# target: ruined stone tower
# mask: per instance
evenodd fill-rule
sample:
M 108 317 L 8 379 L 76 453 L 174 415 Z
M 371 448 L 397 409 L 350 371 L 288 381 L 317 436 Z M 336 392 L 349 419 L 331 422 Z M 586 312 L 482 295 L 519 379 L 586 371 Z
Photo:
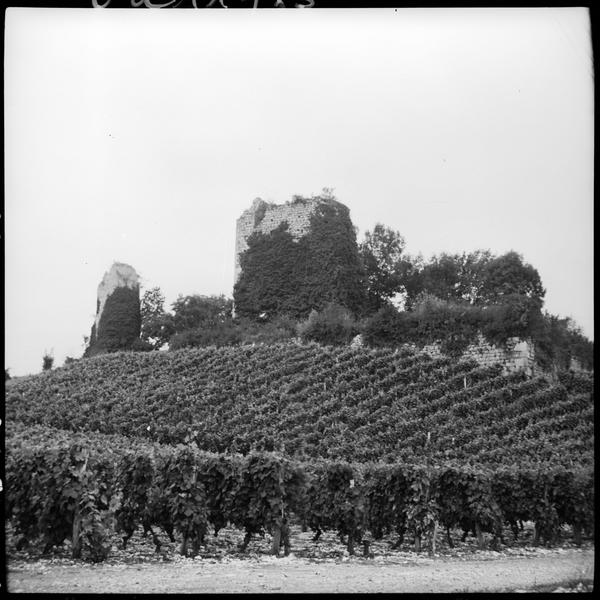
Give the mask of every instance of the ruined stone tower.
M 253 319 L 271 318 L 276 315 L 284 315 L 297 319 L 305 319 L 312 310 L 320 310 L 330 303 L 338 304 L 357 314 L 363 310 L 366 294 L 364 271 L 359 255 L 355 229 L 351 221 L 349 208 L 335 198 L 329 189 L 324 188 L 321 195 L 308 197 L 294 196 L 292 200 L 281 205 L 271 204 L 257 198 L 249 209 L 243 212 L 236 224 L 235 278 L 233 293 L 236 315 Z
M 321 197 L 307 198 L 296 197 L 292 200 L 281 205 L 266 202 L 260 198 L 256 198 L 249 209 L 245 210 L 236 222 L 236 234 L 234 283 L 238 281 L 241 272 L 240 261 L 240 256 L 248 247 L 247 240 L 250 235 L 258 231 L 265 234 L 275 230 L 282 222 L 287 222 L 289 226 L 288 232 L 297 239 L 308 233 L 310 226 L 310 219 L 316 208 L 327 200 Z

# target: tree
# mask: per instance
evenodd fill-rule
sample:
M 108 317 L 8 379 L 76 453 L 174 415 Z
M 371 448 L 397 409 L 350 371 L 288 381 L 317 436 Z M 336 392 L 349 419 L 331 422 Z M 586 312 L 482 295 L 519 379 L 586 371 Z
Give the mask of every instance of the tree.
M 402 283 L 405 291 L 404 306 L 404 310 L 411 310 L 416 300 L 423 291 L 422 273 L 425 263 L 421 252 L 414 256 L 406 253 L 403 260 L 403 266 Z
M 9 368 L 5 368 L 5 381 L 7 381 L 11 379 L 10 373 L 9 372 Z
M 438 256 L 434 255 L 429 262 L 424 265 L 420 273 L 420 288 L 419 295 L 424 295 L 434 296 L 442 300 L 448 301 L 456 298 L 457 293 L 456 291 L 460 285 L 460 263 L 457 255 L 451 255 L 444 253 Z
M 141 323 L 141 339 L 148 344 L 154 349 L 159 349 L 166 343 L 174 332 L 171 320 L 171 316 L 167 314 L 164 308 L 165 297 L 159 286 L 145 291 L 142 297 L 140 305 Z
M 467 253 L 463 252 L 461 256 L 455 255 L 459 268 L 459 277 L 458 286 L 455 287 L 455 299 L 460 300 L 465 300 L 472 304 L 476 304 L 480 301 L 482 292 L 484 285 L 485 270 L 490 261 L 493 257 L 489 250 L 477 250 Z
M 156 286 L 145 291 L 142 297 L 140 305 L 140 310 L 142 321 L 143 323 L 156 316 L 161 316 L 165 314 L 164 305 L 165 297 L 160 288 L 161 287 Z
M 484 287 L 485 269 L 492 257 L 489 250 L 477 250 L 469 253 L 455 254 L 442 253 L 433 256 L 429 262 L 423 266 L 419 274 L 419 285 L 413 287 L 417 294 L 424 293 L 449 301 L 466 301 L 472 304 L 482 301 L 481 294 Z
M 541 309 L 545 292 L 538 271 L 528 263 L 524 263 L 521 255 L 513 250 L 501 256 L 496 257 L 487 262 L 482 272 L 483 284 L 480 293 L 481 301 L 486 303 L 501 302 L 504 297 L 513 294 L 517 294 L 525 296 L 536 301 Z
M 231 329 L 232 300 L 222 295 L 218 296 L 190 295 L 185 296 L 181 295 L 171 304 L 172 312 L 168 313 L 164 308 L 164 296 L 159 287 L 145 291 L 141 303 L 142 327 L 142 341 L 150 345 L 152 349 L 158 349 L 168 343 L 172 349 L 187 346 L 210 345 L 214 340 L 229 341 L 233 339 Z
M 411 271 L 412 264 L 404 258 L 403 253 L 405 241 L 400 233 L 389 228 L 378 222 L 372 232 L 366 231 L 364 240 L 359 247 L 359 251 L 366 275 L 369 306 L 369 312 L 373 312 L 385 305 L 397 294 L 407 292 L 406 280 Z
M 232 310 L 233 304 L 231 299 L 227 298 L 223 295 L 217 296 L 193 295 L 184 296 L 180 295 L 172 305 L 173 314 L 171 318 L 172 329 L 174 333 L 179 333 L 184 331 L 201 327 L 210 327 L 227 321 L 231 319 Z
M 409 305 L 413 304 L 418 296 L 424 293 L 449 301 L 466 301 L 472 304 L 484 305 L 501 303 L 510 296 L 525 296 L 535 301 L 541 309 L 545 292 L 538 271 L 529 264 L 525 263 L 520 255 L 513 251 L 500 256 L 493 256 L 489 250 L 477 250 L 469 253 L 435 255 L 419 269 L 413 280 L 409 295 Z

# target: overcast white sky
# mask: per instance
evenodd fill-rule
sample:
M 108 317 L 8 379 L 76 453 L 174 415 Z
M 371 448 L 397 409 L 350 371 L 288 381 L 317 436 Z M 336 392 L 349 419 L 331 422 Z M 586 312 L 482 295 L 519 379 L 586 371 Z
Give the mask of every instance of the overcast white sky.
M 97 285 L 114 260 L 129 263 L 140 273 L 144 287 L 161 286 L 169 304 L 180 294 L 232 294 L 236 219 L 256 196 L 279 203 L 329 187 L 349 207 L 360 238 L 379 221 L 401 232 L 411 255 L 488 249 L 498 254 L 514 249 L 538 269 L 547 290 L 546 310 L 575 319 L 593 338 L 593 74 L 587 9 L 527 9 L 215 10 L 7 9 L 5 49 L 5 257 L 6 297 L 5 365 L 13 375 L 40 372 L 44 350 L 53 351 L 57 367 L 67 355 L 79 357 L 95 317 Z

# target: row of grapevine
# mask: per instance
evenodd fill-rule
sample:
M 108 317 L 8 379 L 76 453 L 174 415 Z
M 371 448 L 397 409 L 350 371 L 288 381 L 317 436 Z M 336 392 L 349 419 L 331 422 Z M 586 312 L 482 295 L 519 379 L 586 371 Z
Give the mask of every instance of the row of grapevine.
M 408 535 L 419 552 L 424 546 L 434 550 L 440 527 L 450 537 L 450 530 L 456 528 L 474 532 L 483 547 L 485 531 L 493 536 L 492 544 L 504 543 L 503 527 L 509 525 L 518 536 L 518 521 L 534 521 L 537 541 L 553 542 L 561 525 L 570 525 L 578 542 L 583 531 L 592 532 L 594 523 L 593 468 L 567 468 L 546 464 L 526 464 L 489 468 L 456 462 L 438 463 L 361 464 L 322 460 L 310 462 L 293 461 L 273 453 L 252 453 L 247 456 L 203 453 L 189 446 L 168 447 L 137 445 L 108 447 L 91 441 L 71 443 L 66 438 L 31 447 L 10 437 L 6 465 L 7 513 L 19 537 L 19 546 L 40 541 L 46 550 L 68 538 L 72 543 L 73 555 L 100 562 L 109 554 L 108 533 L 114 527 L 123 534 L 123 546 L 139 525 L 151 532 L 158 550 L 160 543 L 157 528 L 181 540 L 181 554 L 197 553 L 210 528 L 216 534 L 228 523 L 246 531 L 242 550 L 256 533 L 272 533 L 274 555 L 290 551 L 289 526 L 293 520 L 313 529 L 317 538 L 322 530 L 338 531 L 352 554 L 358 542 L 368 554 L 369 542 L 393 532 L 400 542 Z
M 97 357 L 33 377 L 7 381 L 6 418 L 10 423 L 44 424 L 73 431 L 90 431 L 146 437 L 150 441 L 179 444 L 193 438 L 200 449 L 213 452 L 282 451 L 297 458 L 406 461 L 422 457 L 511 463 L 515 458 L 540 456 L 566 463 L 593 464 L 593 381 L 590 377 L 570 374 L 554 385 L 542 377 L 530 379 L 521 373 L 503 375 L 499 366 L 482 368 L 473 362 L 431 357 L 406 350 L 335 348 L 288 343 L 271 346 L 203 348 L 164 353 L 122 353 Z

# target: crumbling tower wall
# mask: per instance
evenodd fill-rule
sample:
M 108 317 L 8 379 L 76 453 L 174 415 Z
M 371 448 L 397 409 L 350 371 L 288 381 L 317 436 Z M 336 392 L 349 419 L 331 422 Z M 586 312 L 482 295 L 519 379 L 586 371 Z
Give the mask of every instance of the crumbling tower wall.
M 249 209 L 245 210 L 236 222 L 235 266 L 234 275 L 234 282 L 238 281 L 241 272 L 240 261 L 240 256 L 248 247 L 247 241 L 248 237 L 257 231 L 266 234 L 274 230 L 283 222 L 287 222 L 289 227 L 288 231 L 296 240 L 308 233 L 310 226 L 310 219 L 316 208 L 323 200 L 317 197 L 313 199 L 296 198 L 291 201 L 281 205 L 266 202 L 260 198 L 256 198 Z

